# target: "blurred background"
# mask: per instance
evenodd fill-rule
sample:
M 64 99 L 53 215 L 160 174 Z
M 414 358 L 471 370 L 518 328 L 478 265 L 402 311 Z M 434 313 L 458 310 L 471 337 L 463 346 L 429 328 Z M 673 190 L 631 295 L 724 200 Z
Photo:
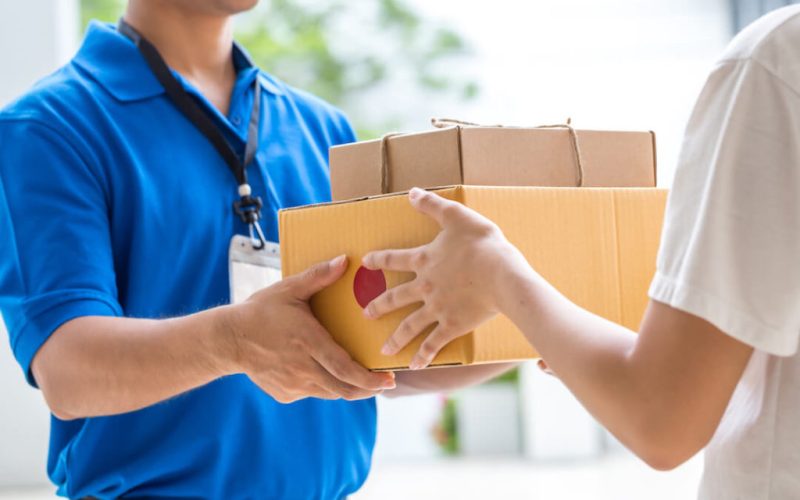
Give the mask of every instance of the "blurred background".
M 578 128 L 654 130 L 658 138 L 659 186 L 670 187 L 686 119 L 707 73 L 720 52 L 739 29 L 767 11 L 793 2 L 784 0 L 496 0 L 487 3 L 468 0 L 350 0 L 262 0 L 258 8 L 237 18 L 237 36 L 262 68 L 293 85 L 310 90 L 346 110 L 363 140 L 388 132 L 427 129 L 430 117 L 449 117 L 481 122 L 526 125 L 561 122 L 570 116 Z M 433 498 L 670 499 L 694 497 L 703 464 L 700 456 L 674 471 L 662 474 L 648 469 L 605 433 L 555 379 L 526 364 L 501 379 L 453 394 L 379 401 L 379 433 L 372 475 L 355 499 Z M 113 23 L 121 14 L 125 0 L 1 0 L 0 5 L 0 107 L 73 56 L 90 18 Z M 0 345 L 0 498 L 29 499 L 52 498 L 45 471 L 49 415 L 39 393 L 27 387 L 5 340 Z

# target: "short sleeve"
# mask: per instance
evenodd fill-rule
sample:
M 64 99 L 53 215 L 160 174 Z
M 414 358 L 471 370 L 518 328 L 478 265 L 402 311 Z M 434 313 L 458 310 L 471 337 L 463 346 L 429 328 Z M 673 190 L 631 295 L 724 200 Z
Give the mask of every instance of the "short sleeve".
M 72 319 L 83 316 L 117 316 L 123 314 L 118 301 L 109 232 L 108 204 L 102 183 L 90 168 L 87 157 L 47 125 L 32 120 L 6 118 L 0 121 L 0 309 L 8 331 L 12 350 L 31 385 L 36 385 L 30 370 L 31 361 L 40 347 L 59 326 Z
M 672 190 L 668 202 L 656 275 L 650 287 L 650 298 L 705 319 L 729 335 L 755 348 L 775 355 L 788 356 L 796 352 L 800 330 L 800 149 L 800 100 L 797 91 L 754 59 L 724 61 L 712 72 L 701 94 L 688 124 Z
M 351 123 L 345 114 L 340 110 L 336 109 L 334 113 L 333 124 L 336 133 L 334 137 L 333 145 L 346 144 L 356 142 L 357 138 L 356 133 Z

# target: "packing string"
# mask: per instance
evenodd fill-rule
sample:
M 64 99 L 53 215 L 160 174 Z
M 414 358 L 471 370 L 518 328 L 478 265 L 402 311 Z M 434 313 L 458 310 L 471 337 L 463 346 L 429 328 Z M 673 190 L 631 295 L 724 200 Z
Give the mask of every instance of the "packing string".
M 465 127 L 486 127 L 509 128 L 529 128 L 566 129 L 570 135 L 572 149 L 575 161 L 577 181 L 576 182 L 577 187 L 583 187 L 584 175 L 584 168 L 577 133 L 571 124 L 571 118 L 567 118 L 566 122 L 562 124 L 542 125 L 531 127 L 513 127 L 500 124 L 490 125 L 480 124 L 456 119 L 444 118 L 431 118 L 431 124 L 436 128 L 440 128 L 455 127 L 460 128 Z M 459 134 L 459 148 L 460 146 L 460 132 Z
M 381 194 L 389 194 L 391 178 L 391 171 L 389 163 L 388 142 L 391 137 L 402 135 L 402 133 L 394 132 L 387 133 L 382 136 L 380 144 L 381 162 Z

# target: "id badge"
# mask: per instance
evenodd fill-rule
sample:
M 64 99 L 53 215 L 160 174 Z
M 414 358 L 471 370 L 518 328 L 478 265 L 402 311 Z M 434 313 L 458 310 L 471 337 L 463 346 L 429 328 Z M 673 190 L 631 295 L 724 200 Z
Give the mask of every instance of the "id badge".
M 280 257 L 280 248 L 277 243 L 266 242 L 262 249 L 254 249 L 252 239 L 246 236 L 236 235 L 231 240 L 229 248 L 229 275 L 231 299 L 232 304 L 243 302 L 257 291 L 276 283 L 282 279 Z

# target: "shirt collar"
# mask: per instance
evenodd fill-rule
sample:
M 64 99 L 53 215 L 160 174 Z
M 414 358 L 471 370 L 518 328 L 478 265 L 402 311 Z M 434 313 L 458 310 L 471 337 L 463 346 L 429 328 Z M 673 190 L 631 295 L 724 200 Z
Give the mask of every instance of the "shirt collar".
M 132 41 L 118 32 L 114 25 L 92 21 L 89 26 L 83 42 L 73 61 L 116 98 L 122 101 L 131 101 L 149 98 L 163 94 L 164 89 L 150 70 L 145 61 Z M 234 43 L 233 56 L 237 71 L 249 71 L 256 68 L 249 55 L 238 43 Z M 263 90 L 279 96 L 284 93 L 281 85 L 262 72 L 255 70 Z

